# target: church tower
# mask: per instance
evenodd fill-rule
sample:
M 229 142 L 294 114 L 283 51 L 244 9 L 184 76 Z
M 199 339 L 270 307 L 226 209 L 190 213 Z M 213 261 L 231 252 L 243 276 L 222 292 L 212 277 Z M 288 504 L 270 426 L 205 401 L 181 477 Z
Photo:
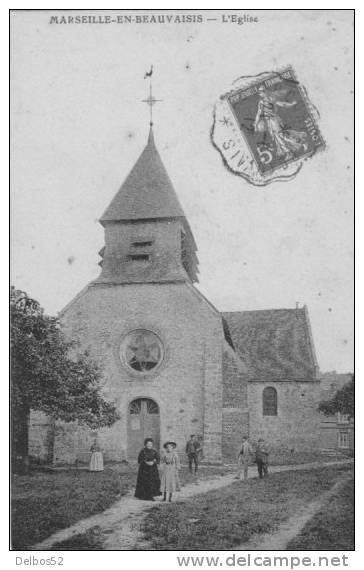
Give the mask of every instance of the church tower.
M 192 283 L 197 281 L 198 263 L 196 252 L 196 246 L 191 230 L 168 175 L 155 145 L 153 131 L 151 126 L 147 144 L 135 165 L 99 221 L 105 227 L 105 247 L 100 251 L 102 272 L 96 283 L 142 283 L 181 282 L 188 281 Z

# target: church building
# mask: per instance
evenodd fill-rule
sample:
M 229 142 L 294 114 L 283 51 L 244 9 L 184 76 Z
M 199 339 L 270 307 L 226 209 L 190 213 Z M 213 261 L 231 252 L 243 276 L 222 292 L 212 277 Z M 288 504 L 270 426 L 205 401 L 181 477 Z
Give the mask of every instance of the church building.
M 111 428 L 100 429 L 98 436 L 106 460 L 134 461 L 146 437 L 153 437 L 157 449 L 167 440 L 176 440 L 181 455 L 191 433 L 202 439 L 205 460 L 218 463 L 235 461 L 244 434 L 254 441 L 263 436 L 272 449 L 307 450 L 319 446 L 319 387 L 318 370 L 307 310 L 303 308 L 222 313 L 210 303 L 194 285 L 198 280 L 197 246 L 190 226 L 156 147 L 151 126 L 146 147 L 100 220 L 105 232 L 105 244 L 100 253 L 101 274 L 83 289 L 62 311 L 60 316 L 66 334 L 80 343 L 100 365 L 104 380 L 102 391 L 105 398 L 115 402 L 121 417 Z M 32 413 L 30 432 L 30 453 L 40 459 L 47 459 L 49 440 L 53 441 L 52 459 L 56 464 L 87 460 L 93 435 L 90 429 L 60 422 L 54 427 L 43 414 Z

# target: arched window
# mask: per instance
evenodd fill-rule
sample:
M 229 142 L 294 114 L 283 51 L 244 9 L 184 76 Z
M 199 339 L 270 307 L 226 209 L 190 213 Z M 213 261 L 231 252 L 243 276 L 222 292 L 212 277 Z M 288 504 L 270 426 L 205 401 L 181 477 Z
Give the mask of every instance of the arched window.
M 277 390 L 272 387 L 266 387 L 263 391 L 263 416 L 277 416 Z

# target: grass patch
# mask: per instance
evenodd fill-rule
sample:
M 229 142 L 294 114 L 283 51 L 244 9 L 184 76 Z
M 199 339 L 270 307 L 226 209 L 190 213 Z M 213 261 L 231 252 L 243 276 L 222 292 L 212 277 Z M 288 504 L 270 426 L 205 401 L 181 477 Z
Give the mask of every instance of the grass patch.
M 277 451 L 270 456 L 270 465 L 289 465 L 302 464 L 314 462 L 328 462 L 344 460 L 351 457 L 350 453 L 344 453 L 340 451 L 332 451 L 329 455 L 320 451 L 315 452 Z
M 327 505 L 309 521 L 302 531 L 287 545 L 287 550 L 354 550 L 355 546 L 354 541 L 354 481 L 350 480 L 342 487 L 338 491 L 330 500 L 329 504 Z
M 137 465 L 114 464 L 106 466 L 102 473 L 91 473 L 86 470 L 76 470 L 32 471 L 30 475 L 14 476 L 12 484 L 12 549 L 17 550 L 24 550 L 54 533 L 94 514 L 101 512 L 109 507 L 120 497 L 135 487 Z M 227 474 L 236 472 L 236 466 L 201 466 L 197 478 L 189 473 L 187 467 L 183 466 L 180 475 L 181 484 L 185 485 L 207 479 L 218 478 Z M 97 530 L 92 529 L 86 533 L 74 537 L 58 547 L 62 550 L 101 550 L 101 540 Z M 161 545 L 166 541 L 170 549 L 179 549 L 173 545 L 184 541 L 183 536 L 189 533 L 185 529 L 180 540 L 173 539 L 174 527 L 178 531 L 179 519 L 171 515 L 165 540 L 151 530 L 153 524 L 148 516 L 147 536 L 156 543 L 156 549 L 166 547 Z M 201 506 L 202 518 L 195 513 L 187 516 L 204 520 L 205 515 L 215 517 L 220 516 L 213 511 L 204 511 L 208 502 L 217 503 L 221 497 L 225 497 L 226 488 L 196 498 L 193 502 Z M 278 475 L 271 475 L 268 481 L 262 485 L 257 481 L 249 481 L 244 488 L 247 496 L 253 489 L 265 492 L 274 482 Z M 293 463 L 302 463 L 318 460 L 318 455 L 307 454 L 303 456 L 295 454 Z M 244 489 L 237 483 L 229 487 L 239 494 L 233 501 L 249 501 L 249 497 L 239 496 Z M 282 482 L 296 480 L 303 475 L 298 472 L 279 475 Z M 192 534 L 197 530 L 203 534 L 204 530 L 199 530 L 200 523 L 186 523 L 182 514 L 182 526 L 190 527 Z M 260 526 L 265 528 L 264 517 L 257 516 L 258 533 Z M 183 505 L 171 505 L 165 507 L 165 512 L 172 510 Z M 280 492 L 272 488 L 271 494 Z M 225 512 L 223 503 L 220 511 Z M 191 546 L 184 549 L 200 548 Z M 227 508 L 227 518 L 231 517 Z M 286 457 L 285 463 L 291 463 Z M 239 542 L 243 541 L 240 533 Z
M 103 550 L 102 546 L 103 542 L 101 530 L 99 526 L 96 526 L 89 529 L 84 533 L 78 534 L 64 541 L 54 544 L 50 550 L 55 551 L 80 551 L 84 550 L 88 551 L 97 550 Z
M 237 482 L 226 487 L 197 496 L 192 501 L 153 507 L 142 524 L 144 539 L 149 542 L 151 550 L 230 550 L 247 541 L 252 535 L 275 531 L 281 522 L 288 519 L 297 509 L 302 507 L 328 489 L 345 473 L 353 467 L 350 466 L 339 466 L 329 468 L 272 474 L 265 480 L 253 479 L 243 483 Z
M 58 530 L 65 528 L 84 518 L 103 511 L 107 508 L 119 497 L 125 494 L 134 486 L 136 469 L 127 465 L 119 465 L 105 468 L 104 472 L 94 473 L 84 470 L 50 471 L 34 471 L 31 475 L 23 476 L 15 476 L 12 485 L 12 549 L 17 550 L 23 550 L 32 544 L 42 540 Z

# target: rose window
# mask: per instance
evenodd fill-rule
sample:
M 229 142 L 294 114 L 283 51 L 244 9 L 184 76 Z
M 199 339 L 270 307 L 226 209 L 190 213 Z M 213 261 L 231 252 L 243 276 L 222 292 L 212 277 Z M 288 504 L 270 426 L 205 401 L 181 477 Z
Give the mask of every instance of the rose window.
M 163 346 L 158 336 L 150 331 L 144 330 L 136 330 L 129 333 L 124 339 L 120 348 L 120 355 L 122 360 L 127 366 L 135 371 L 142 372 L 147 372 L 152 370 L 158 366 L 162 360 L 163 356 Z

